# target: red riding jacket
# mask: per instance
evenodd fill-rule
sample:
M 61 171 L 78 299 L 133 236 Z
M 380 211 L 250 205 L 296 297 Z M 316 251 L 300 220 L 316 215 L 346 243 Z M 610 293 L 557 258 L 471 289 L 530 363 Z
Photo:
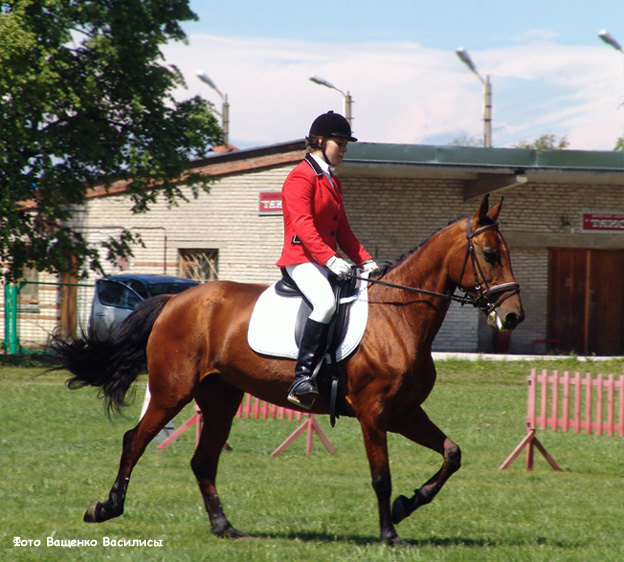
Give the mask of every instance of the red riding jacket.
M 282 190 L 282 202 L 284 225 L 284 242 L 282 254 L 276 265 L 280 267 L 308 262 L 317 262 L 323 266 L 330 257 L 337 255 L 337 245 L 357 265 L 371 258 L 351 230 L 344 207 L 341 184 L 338 179 L 332 176 L 333 186 L 315 160 L 309 155 L 292 170 L 285 181 Z

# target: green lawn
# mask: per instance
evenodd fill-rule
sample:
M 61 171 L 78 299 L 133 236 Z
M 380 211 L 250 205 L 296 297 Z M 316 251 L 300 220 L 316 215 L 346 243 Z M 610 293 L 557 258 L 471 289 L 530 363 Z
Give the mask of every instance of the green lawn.
M 410 546 L 392 549 L 379 543 L 377 508 L 357 421 L 341 418 L 332 430 L 327 418 L 317 418 L 338 454 L 330 456 L 317 439 L 313 455 L 306 456 L 303 436 L 278 458 L 268 456 L 301 422 L 270 420 L 236 420 L 229 441 L 234 451 L 223 453 L 218 481 L 221 500 L 231 522 L 253 538 L 236 541 L 218 539 L 210 533 L 208 520 L 189 463 L 193 451 L 194 431 L 189 431 L 163 452 L 151 444 L 132 475 L 124 516 L 96 526 L 82 523 L 83 512 L 92 501 L 105 499 L 118 469 L 122 434 L 137 422 L 145 386 L 144 377 L 137 384 L 137 399 L 122 415 L 109 422 L 95 389 L 67 390 L 62 374 L 37 375 L 42 369 L 5 358 L 0 361 L 0 557 L 4 560 L 56 560 L 68 557 L 79 560 L 315 560 L 385 560 L 623 561 L 624 557 L 624 442 L 623 438 L 539 431 L 539 438 L 564 470 L 555 473 L 538 454 L 534 472 L 525 471 L 523 455 L 506 472 L 496 469 L 525 433 L 526 377 L 531 365 L 523 362 L 447 361 L 438 363 L 439 380 L 425 407 L 431 418 L 462 448 L 463 466 L 431 504 L 420 509 L 396 528 Z M 390 445 L 394 495 L 409 495 L 439 468 L 440 457 L 393 434 Z M 623 374 L 624 362 L 579 363 L 569 358 L 560 362 L 536 364 L 540 367 Z M 134 540 L 161 540 L 162 546 L 123 546 Z M 56 546 L 72 540 L 95 542 L 95 546 Z M 176 420 L 177 426 L 193 414 L 189 406 Z M 14 546 L 16 536 L 33 546 Z M 105 546 L 105 540 L 122 542 L 122 546 Z

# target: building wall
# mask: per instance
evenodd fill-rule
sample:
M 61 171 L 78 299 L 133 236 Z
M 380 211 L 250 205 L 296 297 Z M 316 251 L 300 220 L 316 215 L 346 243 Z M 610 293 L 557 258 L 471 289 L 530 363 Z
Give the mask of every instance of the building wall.
M 169 208 L 164 201 L 158 201 L 149 213 L 133 216 L 129 199 L 123 194 L 93 197 L 75 215 L 75 223 L 84 229 L 91 241 L 98 242 L 123 227 L 141 234 L 145 247 L 136 247 L 132 258 L 125 264 L 108 264 L 106 273 L 111 274 L 124 270 L 143 272 L 177 274 L 179 249 L 215 249 L 219 251 L 218 266 L 219 278 L 254 283 L 271 283 L 279 278 L 279 271 L 274 265 L 280 254 L 282 242 L 282 216 L 259 216 L 259 192 L 279 190 L 294 162 L 287 162 L 270 168 L 232 171 L 225 166 L 208 193 L 201 192 L 195 200 L 187 189 L 188 202 Z M 549 247 L 624 247 L 624 234 L 595 234 L 583 232 L 579 224 L 582 211 L 624 212 L 624 202 L 621 185 L 554 184 L 528 184 L 505 191 L 505 200 L 500 218 L 501 230 L 510 245 L 514 271 L 520 286 L 527 319 L 512 333 L 509 351 L 515 354 L 534 351 L 533 341 L 546 338 Z M 458 179 L 440 179 L 424 177 L 375 177 L 344 169 L 343 186 L 347 210 L 353 230 L 370 253 L 378 259 L 394 259 L 416 247 L 435 231 L 460 217 L 472 214 L 479 208 L 479 199 L 464 201 L 464 182 Z M 437 351 L 492 351 L 492 331 L 484 325 L 483 315 L 471 307 L 453 304 L 434 345 Z M 494 194 L 490 202 L 497 203 L 499 196 Z
M 620 185 L 554 184 L 529 184 L 503 192 L 504 202 L 499 220 L 502 232 L 510 246 L 513 270 L 520 285 L 526 319 L 511 335 L 509 351 L 513 353 L 529 353 L 543 351 L 543 347 L 532 343 L 547 336 L 548 247 L 609 248 L 624 248 L 624 233 L 602 234 L 583 232 L 581 225 L 582 212 L 624 212 L 624 197 Z M 349 175 L 344 181 L 346 204 L 353 227 L 363 243 L 376 258 L 393 258 L 424 241 L 432 232 L 459 217 L 475 213 L 481 199 L 463 200 L 463 181 L 420 178 L 406 179 L 355 176 Z M 483 314 L 469 307 L 453 304 L 434 344 L 434 349 L 440 351 L 492 351 L 492 333 L 485 325 Z M 490 197 L 491 204 L 497 203 L 501 196 L 495 194 Z
M 279 279 L 279 270 L 273 265 L 278 258 L 281 247 L 281 216 L 258 216 L 258 191 L 274 190 L 279 191 L 285 172 L 276 169 L 224 177 L 210 187 L 210 193 L 201 192 L 195 200 L 188 190 L 184 190 L 189 202 L 181 202 L 178 206 L 168 207 L 165 201 L 160 200 L 152 206 L 149 213 L 142 215 L 131 215 L 128 197 L 120 195 L 90 199 L 87 204 L 88 224 L 92 239 L 114 229 L 97 231 L 99 227 L 107 225 L 122 225 L 141 235 L 146 247 L 136 247 L 127 265 L 127 269 L 139 272 L 178 274 L 179 249 L 215 249 L 219 251 L 218 264 L 220 278 L 247 282 L 268 283 Z M 110 263 L 108 273 L 117 273 L 121 268 Z
M 257 211 L 260 191 L 279 191 L 291 165 L 266 170 L 225 176 L 211 186 L 209 194 L 201 193 L 197 199 L 169 209 L 164 202 L 157 203 L 147 215 L 132 216 L 128 198 L 122 195 L 93 198 L 87 204 L 88 225 L 93 237 L 114 229 L 97 230 L 100 226 L 123 225 L 141 233 L 147 248 L 138 248 L 126 267 L 134 271 L 163 272 L 165 233 L 167 249 L 167 273 L 176 274 L 178 262 L 178 249 L 200 248 L 219 249 L 219 278 L 247 282 L 270 283 L 279 278 L 279 271 L 274 265 L 281 251 L 282 239 L 282 216 L 260 216 Z M 463 182 L 456 180 L 418 179 L 385 179 L 349 176 L 343 180 L 346 207 L 353 230 L 374 258 L 392 260 L 420 245 L 433 232 L 459 217 L 475 213 L 480 201 L 463 202 Z M 433 348 L 439 351 L 491 351 L 491 330 L 479 328 L 481 313 L 471 307 L 453 303 Z M 542 324 L 529 321 L 514 334 L 511 350 L 524 350 L 536 336 L 542 337 Z M 532 261 L 512 252 L 514 266 L 517 260 L 524 264 L 517 272 L 520 276 Z M 116 273 L 120 268 L 112 266 L 108 273 Z M 538 303 L 536 308 L 544 314 L 545 309 Z M 545 275 L 544 264 L 537 276 Z

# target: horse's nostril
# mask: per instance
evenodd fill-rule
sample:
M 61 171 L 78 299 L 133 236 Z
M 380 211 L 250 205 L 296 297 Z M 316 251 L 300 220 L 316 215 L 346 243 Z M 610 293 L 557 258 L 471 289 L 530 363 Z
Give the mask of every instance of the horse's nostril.
M 518 315 L 515 313 L 510 313 L 505 316 L 504 325 L 504 327 L 508 329 L 512 329 L 516 327 L 517 326 L 519 322 Z

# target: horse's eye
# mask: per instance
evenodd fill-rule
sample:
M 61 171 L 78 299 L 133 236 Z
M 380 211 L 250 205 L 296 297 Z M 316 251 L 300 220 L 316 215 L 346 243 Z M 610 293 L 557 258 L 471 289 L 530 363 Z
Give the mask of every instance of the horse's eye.
M 491 264 L 495 264 L 499 262 L 499 257 L 498 252 L 496 249 L 492 248 L 486 248 L 483 250 L 483 254 L 486 261 Z

